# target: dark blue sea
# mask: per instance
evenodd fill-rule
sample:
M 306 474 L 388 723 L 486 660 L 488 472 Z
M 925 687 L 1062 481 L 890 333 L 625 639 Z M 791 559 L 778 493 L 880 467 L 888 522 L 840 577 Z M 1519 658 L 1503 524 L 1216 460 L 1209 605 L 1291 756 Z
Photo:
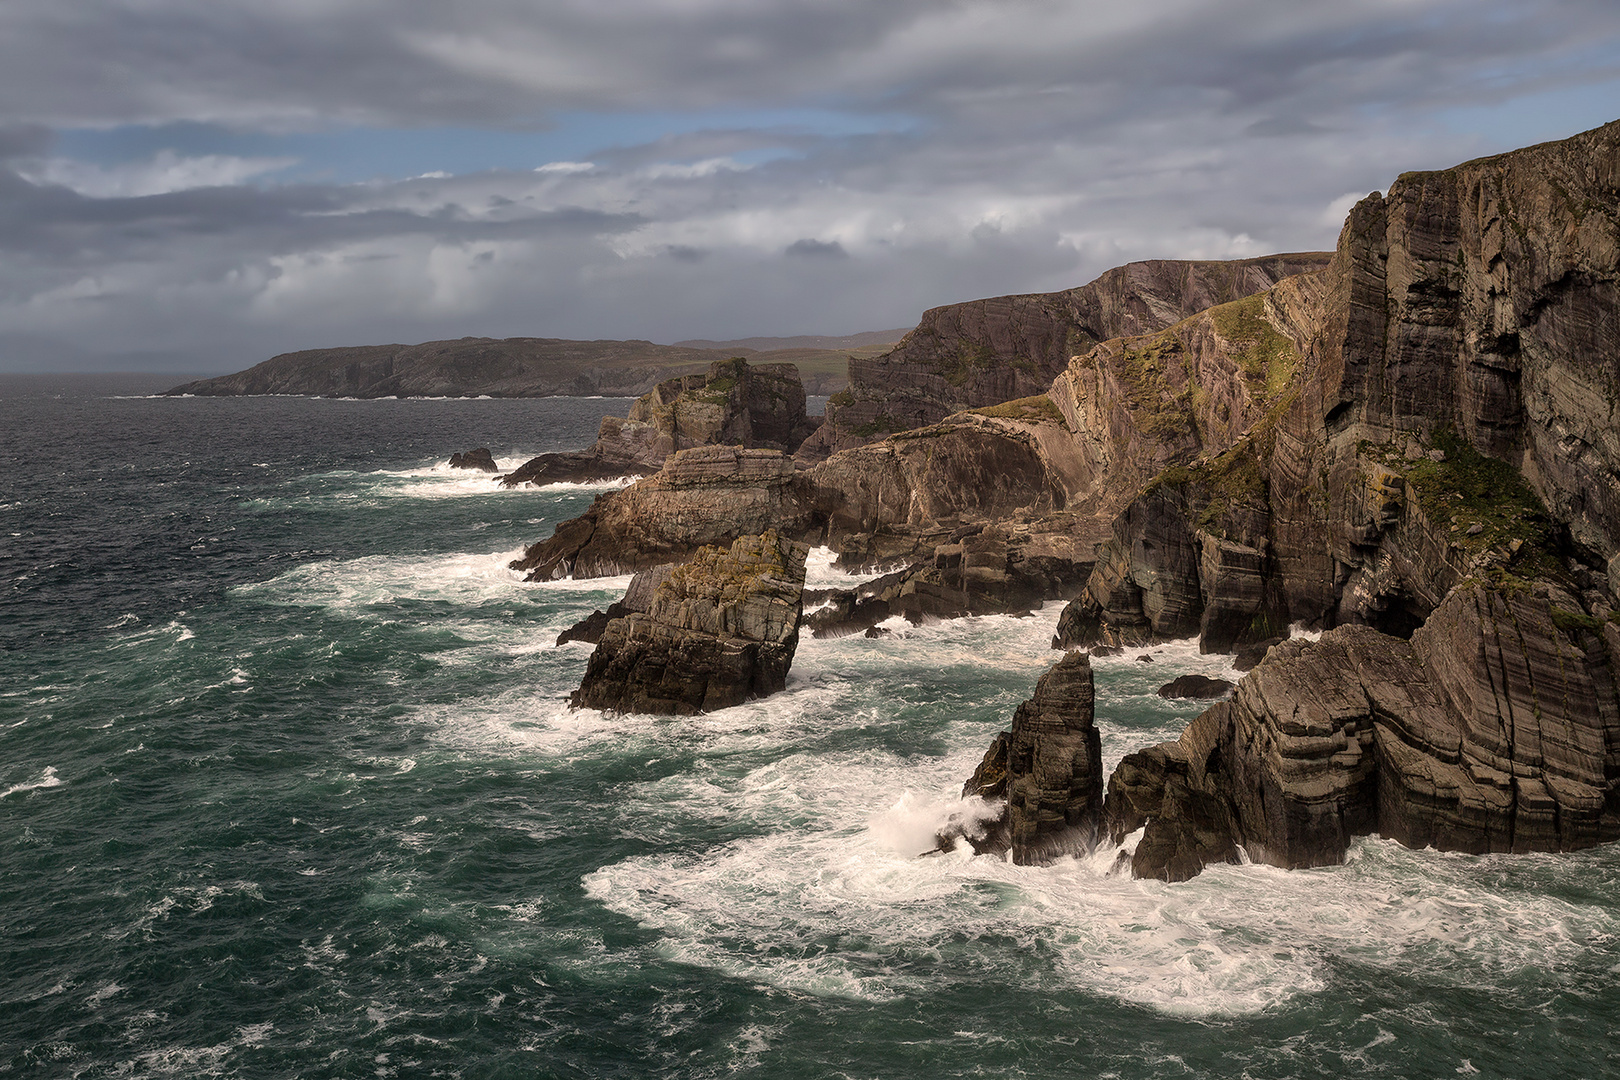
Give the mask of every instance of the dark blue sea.
M 585 508 L 601 487 L 510 491 L 443 465 L 452 452 L 486 445 L 509 466 L 541 451 L 583 446 L 624 400 L 153 399 L 177 377 L 0 377 L 0 1073 L 31 1077 L 1121 1077 L 1596 1077 L 1620 1074 L 1620 850 L 1476 859 L 1359 841 L 1346 866 L 1302 872 L 1231 865 L 1176 886 L 1112 875 L 1109 855 L 1029 869 L 966 854 L 921 858 L 975 763 L 1050 662 L 1056 603 L 1028 618 L 978 618 L 801 645 L 785 694 L 688 720 L 617 717 L 566 708 L 591 647 L 553 644 L 559 631 L 621 593 L 626 579 L 523 585 L 505 566 L 521 547 Z M 1153 693 L 1175 673 L 1232 674 L 1188 642 L 1097 661 L 1098 714 L 1108 766 L 1133 748 L 1174 736 L 1198 708 Z M 822 551 L 812 556 L 812 584 L 841 580 Z

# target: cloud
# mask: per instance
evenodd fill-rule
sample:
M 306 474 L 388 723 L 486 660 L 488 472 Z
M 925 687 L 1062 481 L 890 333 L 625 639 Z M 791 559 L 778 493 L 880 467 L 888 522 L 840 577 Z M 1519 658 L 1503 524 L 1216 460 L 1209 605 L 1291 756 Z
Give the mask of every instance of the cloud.
M 676 339 L 846 332 L 912 323 L 924 308 L 974 297 L 1072 287 L 1121 262 L 1148 257 L 1222 258 L 1332 245 L 1349 204 L 1398 175 L 1569 133 L 1580 102 L 1601 118 L 1620 82 L 1620 7 L 1597 0 L 1373 0 L 1336 6 L 1267 0 L 1147 0 L 1130 6 L 1091 0 L 626 0 L 622 3 L 396 0 L 142 0 L 10 0 L 0 7 L 0 337 L 85 351 L 164 350 L 222 370 L 294 348 L 481 334 Z M 294 138 L 384 131 L 420 134 L 423 153 L 392 169 L 327 174 Z M 434 141 L 471 127 L 536 147 L 470 169 Z M 1511 109 L 1516 101 L 1559 101 L 1560 108 Z
M 796 257 L 818 259 L 848 259 L 848 254 L 840 243 L 836 241 L 827 242 L 806 238 L 795 241 L 785 249 L 785 254 L 790 257 Z
M 279 171 L 297 163 L 294 158 L 246 158 L 222 155 L 183 157 L 171 150 L 162 150 L 149 159 L 110 167 L 60 158 L 45 159 L 36 169 L 23 170 L 22 175 L 34 183 L 60 185 L 82 195 L 103 198 L 137 197 L 170 193 L 196 188 L 236 186 L 263 175 Z

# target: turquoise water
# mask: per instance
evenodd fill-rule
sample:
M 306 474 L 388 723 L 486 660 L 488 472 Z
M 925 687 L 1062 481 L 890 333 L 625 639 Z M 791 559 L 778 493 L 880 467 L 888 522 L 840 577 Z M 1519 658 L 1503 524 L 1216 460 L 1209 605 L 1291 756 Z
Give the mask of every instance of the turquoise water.
M 602 489 L 508 491 L 440 465 L 451 452 L 485 444 L 506 461 L 585 443 L 617 400 L 465 401 L 149 400 L 153 379 L 3 377 L 0 395 L 0 1071 L 32 1076 L 497 1077 L 1612 1076 L 1620 1005 L 1620 853 L 1474 858 L 1358 842 L 1346 866 L 1306 872 L 1224 866 L 1172 887 L 1110 875 L 1110 855 L 1031 869 L 961 854 L 920 859 L 984 748 L 1048 664 L 1056 604 L 1027 619 L 974 619 L 801 645 L 785 695 L 680 721 L 568 711 L 589 646 L 552 646 L 558 631 L 616 597 L 625 580 L 521 585 L 504 563 Z M 1152 693 L 1175 673 L 1227 671 L 1185 643 L 1096 662 L 1105 759 L 1174 735 L 1197 709 Z M 812 579 L 839 580 L 820 552 Z

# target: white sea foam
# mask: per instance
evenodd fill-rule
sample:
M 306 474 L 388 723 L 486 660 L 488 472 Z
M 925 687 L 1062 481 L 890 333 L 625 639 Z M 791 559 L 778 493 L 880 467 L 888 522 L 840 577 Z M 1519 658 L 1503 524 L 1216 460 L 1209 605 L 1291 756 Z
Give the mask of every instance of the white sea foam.
M 16 794 L 28 791 L 53 788 L 66 782 L 58 777 L 56 768 L 48 765 L 35 779 L 12 785 L 0 791 L 0 799 Z
M 524 593 L 593 594 L 582 598 L 583 602 L 616 600 L 628 586 L 630 576 L 526 583 L 508 564 L 522 554 L 522 548 L 493 553 L 457 553 L 413 559 L 374 555 L 352 560 L 326 560 L 303 564 L 271 580 L 237 587 L 233 593 L 285 604 L 310 604 L 353 613 L 403 600 L 444 601 L 464 609 L 521 597 Z M 449 617 L 457 630 L 482 637 L 509 639 L 514 636 L 510 622 L 489 624 L 480 632 L 471 613 L 465 610 Z M 553 637 L 575 619 L 560 615 L 545 627 L 530 626 L 526 629 Z
M 885 571 L 862 573 L 852 573 L 833 567 L 838 553 L 825 545 L 810 549 L 806 561 L 806 576 L 805 587 L 810 589 L 833 588 L 849 588 L 858 583 L 880 577 Z

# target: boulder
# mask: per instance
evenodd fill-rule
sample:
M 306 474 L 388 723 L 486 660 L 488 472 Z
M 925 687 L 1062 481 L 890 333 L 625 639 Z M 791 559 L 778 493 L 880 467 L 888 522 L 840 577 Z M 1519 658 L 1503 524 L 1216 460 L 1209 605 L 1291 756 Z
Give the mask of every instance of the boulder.
M 772 532 L 737 539 L 729 548 L 704 547 L 689 562 L 668 570 L 654 586 L 648 608 L 610 621 L 588 663 L 581 685 L 570 700 L 574 707 L 633 713 L 688 715 L 732 706 L 782 690 L 798 641 L 807 548 Z

